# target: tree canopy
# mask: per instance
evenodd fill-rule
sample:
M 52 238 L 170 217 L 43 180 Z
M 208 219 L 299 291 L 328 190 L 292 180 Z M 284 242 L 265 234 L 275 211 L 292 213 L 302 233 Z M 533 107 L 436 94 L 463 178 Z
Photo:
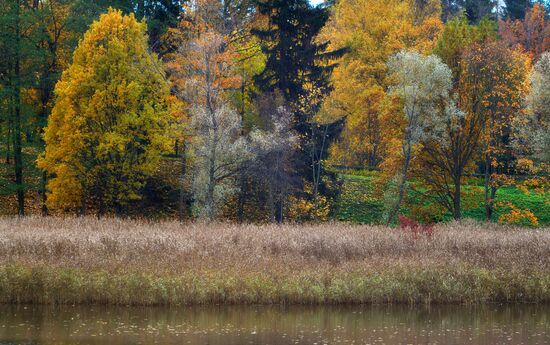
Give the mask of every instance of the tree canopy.
M 93 23 L 74 53 L 73 62 L 64 73 L 56 88 L 56 102 L 45 130 L 46 151 L 39 161 L 39 166 L 51 175 L 48 185 L 48 205 L 55 208 L 84 208 L 94 205 L 101 214 L 108 207 L 121 208 L 131 201 L 140 198 L 139 191 L 146 179 L 157 167 L 160 155 L 166 144 L 165 131 L 169 118 L 167 98 L 170 90 L 159 61 L 147 46 L 146 25 L 137 21 L 133 15 L 124 15 L 119 11 L 111 9 L 97 21 Z
M 548 102 L 550 30 L 549 14 L 544 2 L 525 0 L 330 0 L 314 6 L 309 0 L 0 0 L 0 144 L 0 193 L 1 213 L 31 214 L 90 213 L 161 218 L 224 220 L 243 222 L 296 222 L 359 219 L 363 222 L 396 223 L 405 215 L 425 223 L 467 217 L 534 226 L 546 221 L 548 190 Z M 368 192 L 360 192 L 358 186 L 370 186 Z

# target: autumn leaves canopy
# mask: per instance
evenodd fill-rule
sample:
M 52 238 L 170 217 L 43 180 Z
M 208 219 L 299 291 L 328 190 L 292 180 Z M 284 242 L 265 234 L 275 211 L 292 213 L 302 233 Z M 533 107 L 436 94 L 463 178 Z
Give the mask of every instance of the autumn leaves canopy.
M 48 183 L 48 205 L 53 208 L 76 209 L 92 204 L 101 210 L 121 207 L 125 202 L 139 198 L 138 192 L 147 177 L 157 169 L 161 154 L 167 147 L 167 131 L 169 119 L 168 99 L 170 86 L 165 77 L 162 66 L 158 59 L 148 48 L 145 23 L 140 23 L 132 16 L 124 16 L 120 11 L 111 10 L 93 23 L 75 51 L 72 64 L 63 74 L 55 89 L 57 98 L 45 131 L 46 151 L 37 164 L 52 176 Z
M 181 21 L 158 38 L 164 44 L 162 60 L 151 52 L 146 23 L 112 8 L 92 24 L 80 42 L 55 89 L 55 102 L 44 133 L 45 149 L 37 165 L 47 173 L 48 206 L 53 209 L 107 212 L 118 212 L 142 197 L 142 190 L 175 146 L 182 167 L 180 185 L 180 203 L 182 214 L 186 197 L 194 215 L 211 219 L 222 215 L 228 204 L 236 204 L 241 218 L 248 199 L 278 221 L 300 209 L 311 219 L 327 217 L 338 188 L 334 175 L 327 171 L 327 166 L 362 167 L 379 171 L 380 194 L 385 194 L 388 223 L 395 221 L 410 188 L 423 188 L 440 209 L 458 219 L 462 216 L 463 185 L 468 175 L 482 178 L 486 218 L 492 220 L 497 191 L 503 186 L 524 184 L 527 177 L 536 179 L 539 186 L 545 186 L 548 166 L 549 60 L 550 35 L 543 5 L 529 7 L 524 18 L 470 20 L 460 15 L 442 22 L 440 1 L 364 0 L 341 0 L 330 6 L 314 8 L 304 1 L 243 2 L 239 8 L 225 8 L 216 0 L 200 0 L 182 7 Z M 417 209 L 417 217 L 431 222 L 434 216 Z

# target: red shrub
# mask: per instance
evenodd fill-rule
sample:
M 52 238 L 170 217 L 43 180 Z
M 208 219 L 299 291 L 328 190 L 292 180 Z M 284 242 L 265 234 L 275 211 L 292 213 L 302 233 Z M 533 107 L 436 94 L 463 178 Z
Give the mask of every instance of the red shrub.
M 399 228 L 404 231 L 412 234 L 416 240 L 419 236 L 425 236 L 431 240 L 433 233 L 433 224 L 422 224 L 413 219 L 407 217 L 400 214 L 399 219 L 399 224 L 400 222 Z

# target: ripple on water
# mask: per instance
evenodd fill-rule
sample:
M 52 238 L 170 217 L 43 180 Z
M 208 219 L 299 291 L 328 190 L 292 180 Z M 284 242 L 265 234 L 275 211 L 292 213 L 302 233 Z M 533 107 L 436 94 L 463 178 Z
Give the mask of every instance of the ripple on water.
M 84 307 L 40 307 L 0 306 L 0 345 L 73 345 L 187 344 L 234 345 L 249 344 L 281 345 L 300 344 L 463 344 L 550 344 L 550 306 L 523 305 L 507 306 L 491 306 L 475 307 L 455 306 L 410 307 L 404 306 L 307 307 L 269 306 L 228 306 L 164 308 Z

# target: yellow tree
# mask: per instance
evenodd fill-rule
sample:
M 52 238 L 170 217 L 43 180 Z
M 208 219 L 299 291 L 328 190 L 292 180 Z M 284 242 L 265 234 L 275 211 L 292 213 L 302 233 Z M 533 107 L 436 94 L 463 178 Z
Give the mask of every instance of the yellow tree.
M 325 102 L 323 109 L 323 116 L 334 119 L 346 117 L 345 127 L 339 141 L 331 149 L 332 160 L 341 164 L 377 166 L 384 154 L 386 143 L 380 124 L 382 111 L 381 106 L 385 100 L 387 85 L 387 59 L 402 49 L 411 49 L 425 53 L 432 49 L 442 25 L 439 19 L 440 9 L 438 2 L 429 1 L 420 7 L 420 2 L 397 0 L 341 0 L 335 5 L 332 16 L 320 35 L 321 41 L 331 41 L 327 51 L 346 49 L 347 53 L 337 60 L 339 66 L 333 71 L 332 84 L 334 89 Z
M 48 207 L 63 209 L 79 209 L 83 212 L 91 205 L 100 214 L 111 208 L 120 213 L 130 201 L 140 199 L 140 191 L 147 177 L 154 173 L 162 151 L 166 146 L 165 131 L 168 120 L 168 105 L 169 85 L 165 80 L 161 65 L 155 55 L 148 49 L 145 23 L 138 22 L 132 15 L 124 16 L 120 11 L 110 10 L 93 23 L 75 51 L 72 63 L 56 86 L 56 101 L 44 135 L 47 150 L 37 163 L 51 176 L 48 185 Z

